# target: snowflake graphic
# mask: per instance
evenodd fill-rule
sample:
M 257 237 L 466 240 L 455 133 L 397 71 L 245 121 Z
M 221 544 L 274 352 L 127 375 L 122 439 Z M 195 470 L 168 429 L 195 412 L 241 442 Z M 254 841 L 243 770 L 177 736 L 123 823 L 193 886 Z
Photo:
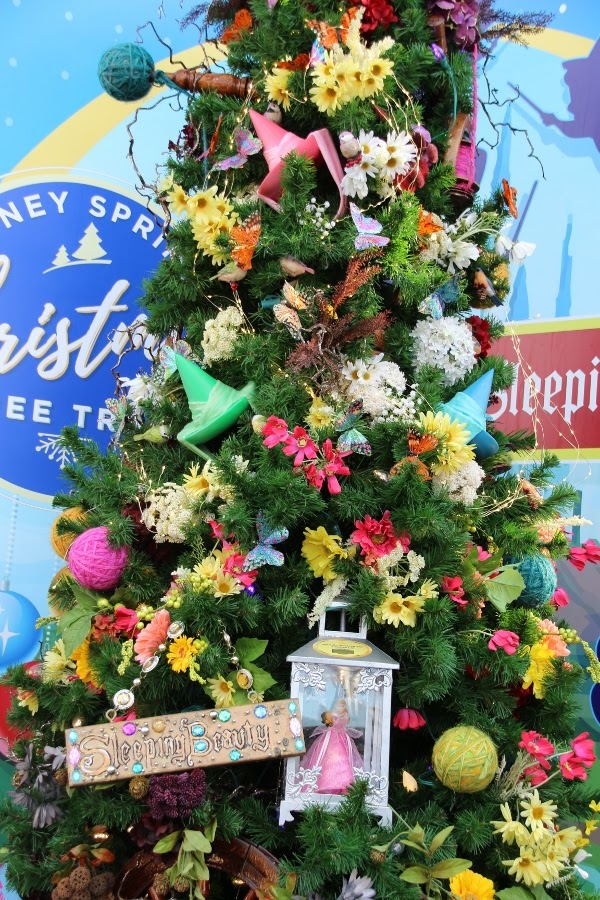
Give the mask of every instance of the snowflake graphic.
M 39 443 L 35 448 L 36 452 L 41 452 L 47 455 L 48 459 L 59 464 L 62 470 L 65 466 L 75 461 L 75 455 L 61 444 L 61 434 L 38 433 Z

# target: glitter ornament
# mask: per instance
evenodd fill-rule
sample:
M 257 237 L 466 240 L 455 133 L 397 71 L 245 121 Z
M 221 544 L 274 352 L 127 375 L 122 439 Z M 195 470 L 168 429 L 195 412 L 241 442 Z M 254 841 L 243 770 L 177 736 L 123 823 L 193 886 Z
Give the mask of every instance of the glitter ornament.
M 164 896 L 168 892 L 170 885 L 169 879 L 167 875 L 163 872 L 155 874 L 153 881 L 152 886 L 155 892 L 160 896 Z
M 463 793 L 472 793 L 482 791 L 491 783 L 498 766 L 497 752 L 490 738 L 483 732 L 471 726 L 458 726 L 445 731 L 434 746 L 432 757 L 433 768 L 437 777 L 444 786 L 452 790 Z
M 107 527 L 102 526 L 87 530 L 77 537 L 71 546 L 68 553 L 68 565 L 71 573 L 79 584 L 86 588 L 94 590 L 104 590 L 111 589 L 117 586 L 128 561 L 129 551 L 127 547 L 113 548 L 109 542 L 109 531 Z
M 176 892 L 183 893 L 189 890 L 190 883 L 188 879 L 183 876 L 178 876 L 173 883 L 173 888 Z
M 54 552 L 64 560 L 67 556 L 67 552 L 77 537 L 75 532 L 67 532 L 59 534 L 57 527 L 59 523 L 72 522 L 78 522 L 84 525 L 86 512 L 82 507 L 78 506 L 66 510 L 60 513 L 54 521 L 51 527 L 50 540 Z

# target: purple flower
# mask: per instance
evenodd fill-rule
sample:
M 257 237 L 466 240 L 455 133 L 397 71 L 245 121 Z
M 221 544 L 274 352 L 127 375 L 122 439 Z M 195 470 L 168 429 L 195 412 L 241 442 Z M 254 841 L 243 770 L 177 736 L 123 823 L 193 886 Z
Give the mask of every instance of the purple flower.
M 181 774 L 169 775 L 151 776 L 146 800 L 151 816 L 159 822 L 165 819 L 188 819 L 195 809 L 203 803 L 206 792 L 206 777 L 203 770 L 195 769 Z

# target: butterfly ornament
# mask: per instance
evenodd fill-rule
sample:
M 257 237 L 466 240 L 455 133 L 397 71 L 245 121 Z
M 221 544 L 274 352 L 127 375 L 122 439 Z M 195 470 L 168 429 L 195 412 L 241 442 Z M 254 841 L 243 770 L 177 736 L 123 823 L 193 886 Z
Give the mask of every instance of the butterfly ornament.
M 298 311 L 306 309 L 307 305 L 302 295 L 293 285 L 286 281 L 282 287 L 283 296 L 282 300 L 273 306 L 273 313 L 277 321 L 281 323 L 295 340 L 302 341 L 302 327 Z
M 285 560 L 283 553 L 274 549 L 273 545 L 281 543 L 289 537 L 289 531 L 285 527 L 279 528 L 272 528 L 268 522 L 263 511 L 259 509 L 256 524 L 258 536 L 258 544 L 247 553 L 243 566 L 243 571 L 249 571 L 267 565 L 282 566 Z
M 337 443 L 337 449 L 343 452 L 348 451 L 367 456 L 371 455 L 372 449 L 366 438 L 355 426 L 362 414 L 363 401 L 359 399 L 352 402 L 346 412 L 338 418 L 335 424 L 336 430 L 341 433 Z
M 516 203 L 518 192 L 516 188 L 512 187 L 506 179 L 502 179 L 503 197 L 509 212 L 514 219 L 518 218 L 518 211 Z
M 443 317 L 446 305 L 454 303 L 458 300 L 460 293 L 460 289 L 458 285 L 460 276 L 456 275 L 439 286 L 419 303 L 418 309 L 422 314 L 427 315 L 434 319 L 439 319 Z
M 256 137 L 247 129 L 242 127 L 234 128 L 233 136 L 237 150 L 235 154 L 214 164 L 213 170 L 227 171 L 231 169 L 240 169 L 245 165 L 249 157 L 259 152 L 263 147 L 262 141 Z
M 357 205 L 351 202 L 350 207 L 351 215 L 358 232 L 354 242 L 356 250 L 363 250 L 378 247 L 384 247 L 389 243 L 390 238 L 380 234 L 383 228 L 382 224 L 374 218 L 366 216 Z
M 525 259 L 532 255 L 536 248 L 536 244 L 519 241 L 514 242 L 505 235 L 499 234 L 495 243 L 495 249 L 499 256 L 508 257 L 509 261 L 517 265 L 521 265 Z

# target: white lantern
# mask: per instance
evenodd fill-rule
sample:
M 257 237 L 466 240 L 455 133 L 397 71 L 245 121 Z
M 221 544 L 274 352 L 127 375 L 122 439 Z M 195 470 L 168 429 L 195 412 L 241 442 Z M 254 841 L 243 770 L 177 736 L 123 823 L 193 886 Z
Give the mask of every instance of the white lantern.
M 318 637 L 286 657 L 292 665 L 291 680 L 292 696 L 298 698 L 306 743 L 306 753 L 287 760 L 284 798 L 280 807 L 280 824 L 293 819 L 292 813 L 314 803 L 334 807 L 342 801 L 349 785 L 358 777 L 369 781 L 368 805 L 384 826 L 391 824 L 391 811 L 388 805 L 388 779 L 392 670 L 400 668 L 398 663 L 366 639 L 366 624 L 363 619 L 358 632 L 347 632 L 345 610 L 348 604 L 340 598 L 330 608 L 339 612 L 341 620 L 339 630 L 331 630 L 326 623 L 327 613 L 321 617 Z

